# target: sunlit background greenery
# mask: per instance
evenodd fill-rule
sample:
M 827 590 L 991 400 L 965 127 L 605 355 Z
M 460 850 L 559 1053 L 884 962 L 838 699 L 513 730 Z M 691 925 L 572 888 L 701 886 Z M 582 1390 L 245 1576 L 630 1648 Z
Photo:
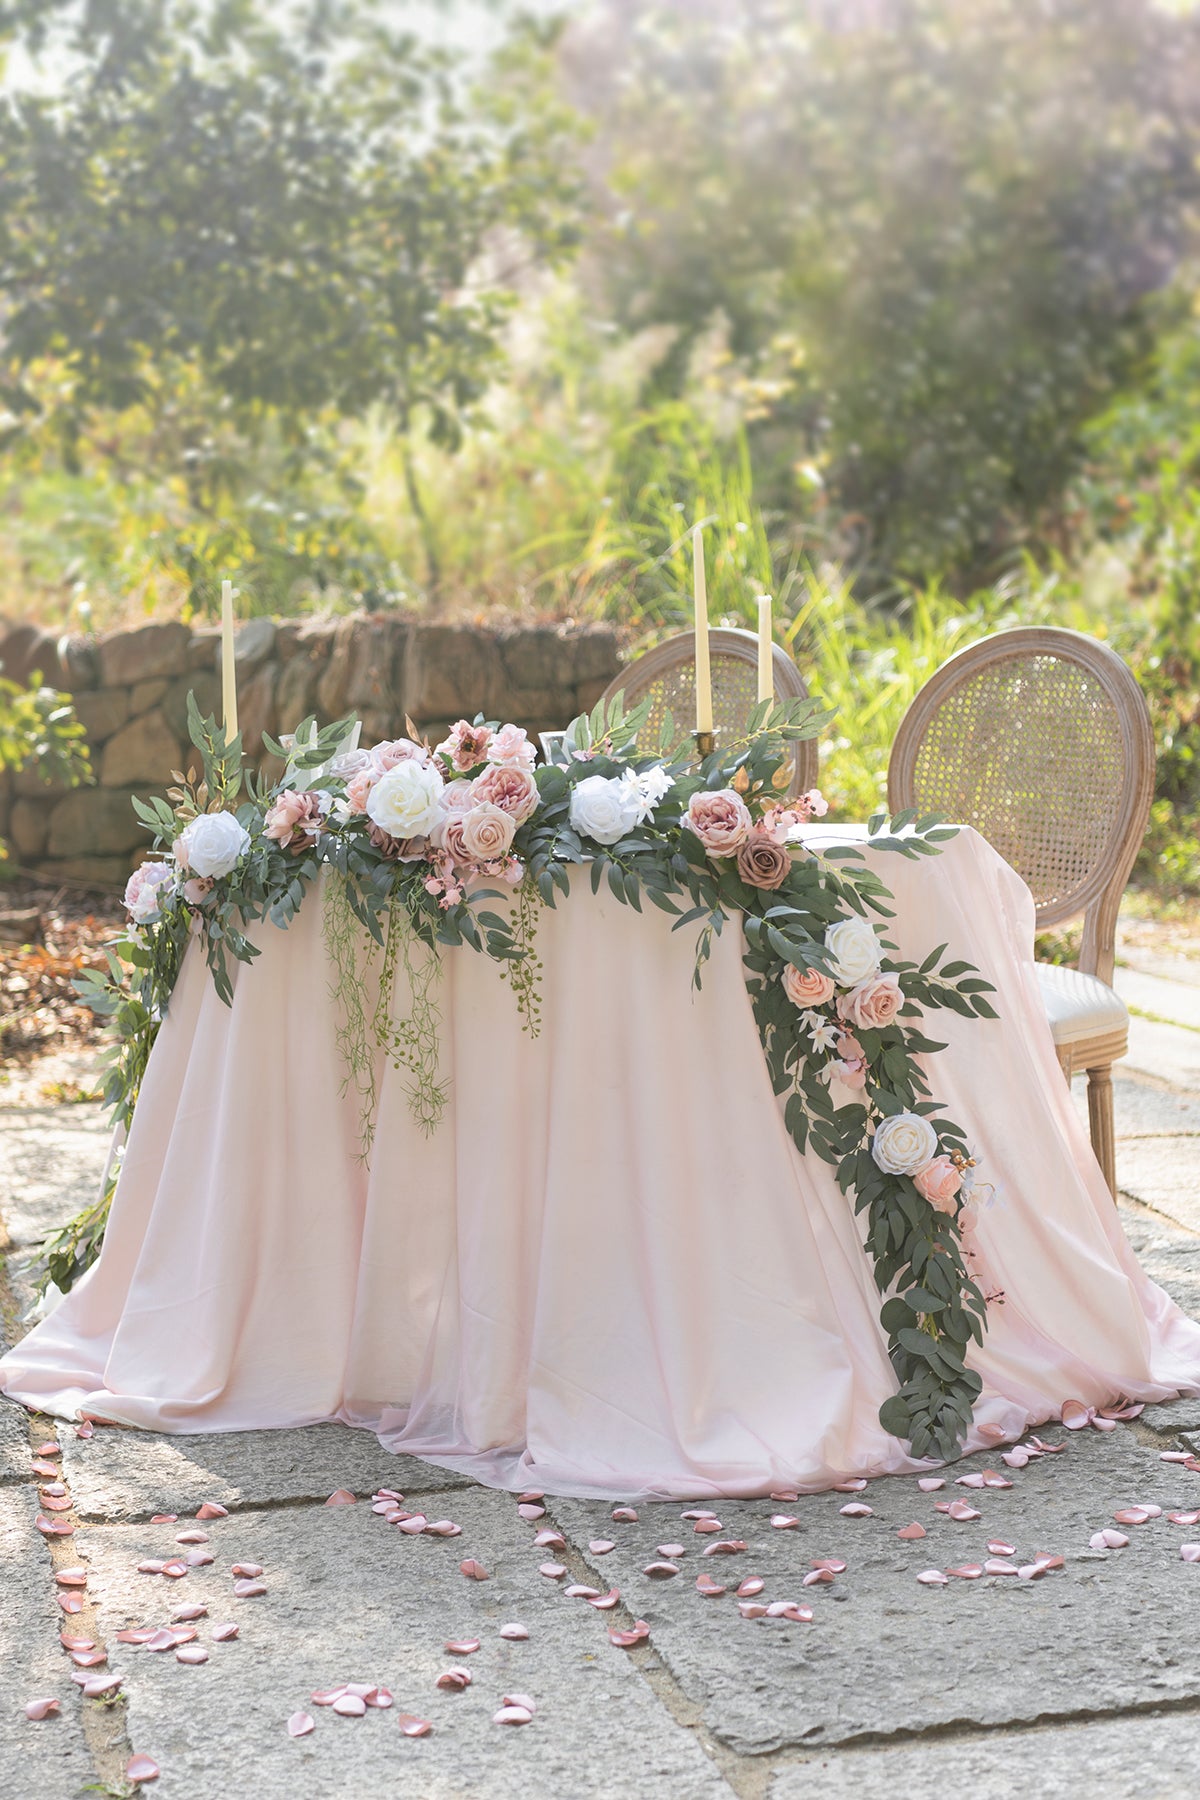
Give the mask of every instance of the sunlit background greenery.
M 861 815 L 881 794 L 889 745 L 908 700 L 941 659 L 984 632 L 1020 620 L 1069 624 L 1107 637 L 1135 666 L 1150 696 L 1160 747 L 1158 798 L 1142 875 L 1167 895 L 1200 890 L 1200 520 L 1195 477 L 1200 461 L 1200 21 L 1190 5 L 1133 0 L 587 0 L 564 8 L 163 0 L 0 0 L 0 612 L 83 630 L 150 615 L 210 616 L 222 575 L 236 577 L 247 609 L 280 614 L 365 608 L 613 619 L 636 648 L 688 620 L 688 569 L 679 538 L 697 513 L 717 514 L 711 580 L 719 614 L 750 623 L 756 594 L 773 593 L 781 631 L 816 688 L 840 709 L 822 781 L 838 807 Z

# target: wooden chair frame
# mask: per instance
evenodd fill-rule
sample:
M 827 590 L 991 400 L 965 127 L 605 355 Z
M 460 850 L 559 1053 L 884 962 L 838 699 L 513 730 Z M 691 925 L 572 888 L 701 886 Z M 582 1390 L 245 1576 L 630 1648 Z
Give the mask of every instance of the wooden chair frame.
M 603 696 L 606 703 L 622 692 L 629 710 L 657 686 L 669 686 L 695 661 L 695 633 L 686 632 L 667 639 L 629 664 L 609 685 Z M 735 628 L 719 628 L 709 631 L 710 662 L 714 695 L 714 721 L 719 746 L 722 728 L 720 713 L 720 663 L 747 665 L 757 674 L 758 639 L 752 631 Z M 783 646 L 773 645 L 774 692 L 777 699 L 808 698 L 809 690 L 798 668 Z M 789 793 L 794 796 L 814 788 L 819 780 L 819 753 L 816 739 L 804 739 L 793 746 L 794 771 Z M 671 707 L 677 724 L 684 729 L 689 728 L 693 718 L 694 688 L 687 696 L 687 712 Z M 654 715 L 646 734 L 657 741 L 658 719 Z
M 1050 665 L 1073 665 L 1112 708 L 1106 725 L 1112 753 L 1119 740 L 1120 782 L 1102 847 L 1091 854 L 1081 848 L 1077 876 L 1056 892 L 1040 892 L 1036 870 L 1018 869 L 1031 882 L 1038 929 L 1082 916 L 1084 926 L 1078 968 L 1111 986 L 1115 957 L 1115 929 L 1121 899 L 1144 835 L 1154 788 L 1155 746 L 1146 700 L 1128 667 L 1107 645 L 1082 633 L 1047 627 L 1004 631 L 958 653 L 933 675 L 911 703 L 895 740 L 887 777 L 891 809 L 945 810 L 944 798 L 923 785 L 918 761 L 932 726 L 949 703 L 993 669 L 1026 667 L 1030 684 L 1050 678 Z M 1127 1026 L 1057 1048 L 1066 1077 L 1086 1068 L 1092 1142 L 1113 1194 L 1116 1189 L 1111 1063 L 1128 1050 Z M 1060 740 L 1041 742 L 1046 765 L 1043 792 L 1053 788 L 1055 769 L 1072 768 L 1077 777 L 1086 769 L 1088 745 L 1070 742 L 1072 722 L 1065 716 Z M 1039 813 L 1036 796 L 1026 807 L 1031 830 Z M 966 819 L 991 840 L 987 818 Z M 1009 813 L 1005 828 L 1011 832 L 1020 812 L 1020 801 Z M 1077 738 L 1085 737 L 1085 721 L 1076 720 Z M 998 718 L 990 729 L 1003 730 L 1006 722 Z M 1015 711 L 1006 720 L 1011 730 Z

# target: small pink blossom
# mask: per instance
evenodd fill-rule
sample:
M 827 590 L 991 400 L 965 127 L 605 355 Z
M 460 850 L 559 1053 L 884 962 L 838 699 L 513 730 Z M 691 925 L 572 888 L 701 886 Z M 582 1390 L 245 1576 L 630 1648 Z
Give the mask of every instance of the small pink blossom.
M 828 803 L 819 790 L 814 788 L 801 795 L 793 804 L 803 810 L 806 819 L 825 817 L 829 810 Z
M 741 796 L 731 788 L 716 791 L 700 790 L 690 797 L 684 819 L 710 856 L 733 856 L 747 839 L 752 826 L 751 816 Z
M 838 999 L 838 1012 L 843 1021 L 863 1029 L 880 1029 L 892 1024 L 905 1002 L 898 976 L 892 972 L 883 972 L 860 982 Z
M 509 814 L 517 825 L 526 821 L 536 809 L 539 801 L 539 792 L 533 776 L 528 769 L 515 766 L 494 764 L 472 783 L 472 798 L 475 803 L 490 804 Z
M 536 760 L 536 750 L 524 729 L 510 723 L 503 725 L 493 738 L 488 754 L 488 760 L 494 764 L 531 770 Z
M 475 725 L 460 719 L 452 727 L 446 739 L 436 746 L 436 753 L 448 760 L 452 768 L 460 774 L 466 774 L 488 760 L 496 734 L 485 724 Z
M 862 1046 L 852 1033 L 845 1032 L 839 1037 L 836 1047 L 837 1055 L 846 1060 L 864 1060 L 865 1054 Z
M 192 906 L 200 906 L 204 904 L 215 885 L 213 878 L 209 877 L 195 877 L 188 880 L 183 886 L 183 895 L 188 904 Z
M 851 1089 L 863 1089 L 866 1081 L 866 1063 L 862 1058 L 855 1059 L 839 1059 L 828 1063 L 821 1074 L 826 1080 L 837 1079 Z
M 955 1212 L 955 1200 L 962 1183 L 962 1176 L 948 1154 L 942 1153 L 934 1158 L 915 1173 L 912 1178 L 918 1190 L 936 1210 L 949 1214 Z
M 780 980 L 788 997 L 798 1008 L 809 1009 L 824 1005 L 832 998 L 836 990 L 835 984 L 831 978 L 819 970 L 812 968 L 801 970 L 789 964 L 785 967 Z

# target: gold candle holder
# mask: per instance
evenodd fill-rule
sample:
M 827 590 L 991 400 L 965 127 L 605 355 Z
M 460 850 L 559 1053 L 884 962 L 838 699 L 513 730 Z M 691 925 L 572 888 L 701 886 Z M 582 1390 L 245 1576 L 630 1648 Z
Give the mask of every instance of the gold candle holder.
M 692 733 L 699 757 L 703 759 L 712 754 L 715 746 L 713 730 L 705 731 L 696 730 Z

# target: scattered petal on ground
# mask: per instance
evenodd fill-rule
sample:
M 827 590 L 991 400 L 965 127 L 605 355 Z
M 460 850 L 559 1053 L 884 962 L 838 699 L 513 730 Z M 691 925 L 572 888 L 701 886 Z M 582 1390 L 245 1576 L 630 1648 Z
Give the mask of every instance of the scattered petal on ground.
M 747 1577 L 738 1587 L 737 1591 L 738 1597 L 749 1598 L 762 1592 L 765 1584 L 760 1577 Z
M 940 1570 L 932 1569 L 926 1569 L 918 1574 L 916 1578 L 919 1583 L 926 1585 L 947 1585 L 948 1576 Z
M 410 1737 L 422 1737 L 431 1733 L 432 1727 L 429 1721 L 407 1713 L 397 1713 L 397 1723 L 403 1735 Z
M 628 1507 L 618 1507 L 612 1510 L 611 1518 L 616 1522 L 637 1522 L 638 1515 L 635 1509 Z
M 481 1563 L 474 1559 L 465 1559 L 460 1565 L 460 1572 L 469 1579 L 480 1581 L 489 1579 L 488 1573 Z
M 843 1516 L 851 1518 L 860 1518 L 873 1516 L 873 1509 L 865 1504 L 852 1502 L 838 1509 Z
M 56 1698 L 41 1698 L 27 1702 L 25 1706 L 26 1717 L 32 1721 L 39 1721 L 58 1714 L 61 1702 Z
M 237 1638 L 239 1631 L 239 1626 L 234 1623 L 219 1623 L 212 1626 L 211 1637 L 213 1642 L 218 1643 L 227 1642 Z
M 307 1735 L 315 1729 L 315 1723 L 310 1714 L 299 1710 L 288 1718 L 287 1725 L 288 1736 L 295 1738 Z
M 340 1488 L 332 1493 L 325 1502 L 326 1506 L 333 1507 L 356 1504 L 356 1496 L 348 1490 Z
M 941 1489 L 945 1486 L 945 1477 L 925 1477 L 918 1479 L 917 1485 L 923 1492 L 932 1492 Z
M 499 1636 L 503 1639 L 511 1641 L 523 1641 L 528 1639 L 529 1634 L 527 1628 L 519 1623 L 510 1623 L 502 1626 L 499 1631 Z
M 646 1621 L 638 1620 L 631 1629 L 624 1630 L 612 1628 L 608 1634 L 611 1643 L 616 1647 L 629 1648 L 649 1638 L 650 1628 Z
M 448 1640 L 444 1646 L 446 1653 L 456 1655 L 470 1655 L 479 1650 L 482 1642 L 478 1639 Z
M 137 1754 L 129 1760 L 125 1771 L 127 1780 L 136 1785 L 152 1782 L 158 1779 L 161 1772 L 158 1766 L 149 1755 Z
M 470 1672 L 463 1668 L 454 1668 L 438 1675 L 435 1684 L 439 1689 L 450 1691 L 462 1691 L 471 1685 L 472 1679 Z
M 906 1541 L 913 1541 L 925 1538 L 927 1534 L 925 1528 L 918 1522 L 914 1521 L 908 1525 L 898 1530 L 897 1537 Z
M 567 1573 L 565 1565 L 555 1562 L 547 1562 L 539 1565 L 539 1573 L 550 1579 L 560 1579 Z
M 228 1509 L 219 1503 L 211 1502 L 204 1502 L 196 1512 L 195 1517 L 201 1521 L 205 1521 L 228 1517 Z

